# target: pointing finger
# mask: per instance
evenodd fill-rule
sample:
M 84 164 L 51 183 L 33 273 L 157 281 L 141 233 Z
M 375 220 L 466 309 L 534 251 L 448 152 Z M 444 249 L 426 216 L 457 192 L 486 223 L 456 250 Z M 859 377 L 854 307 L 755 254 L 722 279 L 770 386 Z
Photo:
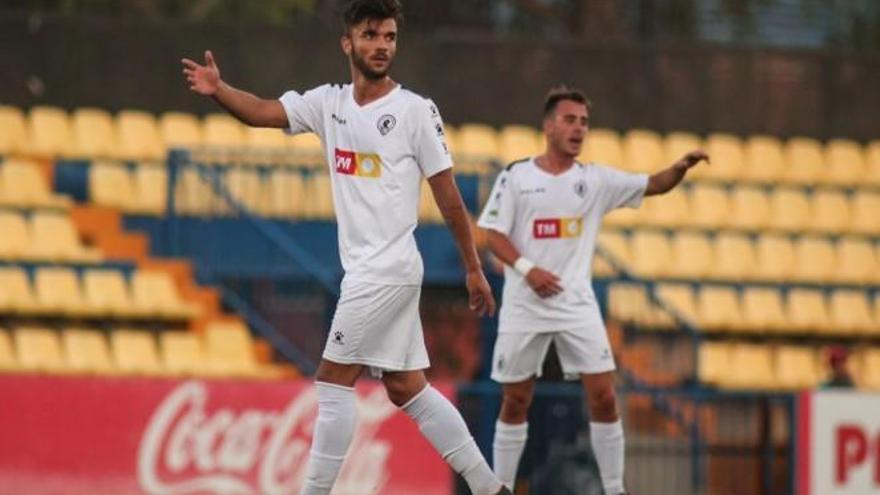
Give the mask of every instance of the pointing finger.
M 207 65 L 212 68 L 216 66 L 212 52 L 210 50 L 206 50 L 205 53 L 205 60 Z
M 200 65 L 194 61 L 187 58 L 185 58 L 181 60 L 181 61 L 185 67 L 189 69 L 194 70 L 200 67 Z

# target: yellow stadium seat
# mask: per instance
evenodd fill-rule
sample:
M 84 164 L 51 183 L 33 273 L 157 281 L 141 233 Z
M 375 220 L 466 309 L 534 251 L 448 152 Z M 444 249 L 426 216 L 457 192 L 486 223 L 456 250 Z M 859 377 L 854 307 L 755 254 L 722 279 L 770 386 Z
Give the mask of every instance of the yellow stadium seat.
M 193 332 L 164 332 L 159 335 L 160 351 L 164 369 L 171 374 L 202 375 L 210 375 L 213 370 L 208 361 L 202 340 Z
M 280 168 L 273 170 L 269 184 L 271 205 L 270 210 L 274 216 L 285 218 L 299 218 L 303 216 L 305 205 L 304 201 L 305 189 L 305 184 L 301 173 L 294 170 Z
M 753 331 L 775 331 L 785 327 L 787 321 L 780 292 L 776 288 L 756 287 L 747 287 L 743 293 L 743 306 L 744 326 Z
M 644 172 L 656 172 L 664 166 L 664 153 L 662 140 L 658 134 L 652 131 L 641 129 L 633 129 L 626 133 L 623 140 L 623 146 L 624 160 L 623 167 L 631 171 Z
M 317 173 L 311 175 L 305 182 L 305 206 L 304 211 L 306 218 L 328 220 L 332 219 L 334 214 L 334 208 L 329 175 L 325 173 Z
M 727 134 L 712 134 L 706 139 L 705 150 L 711 159 L 711 164 L 707 166 L 703 165 L 694 170 L 696 177 L 703 177 L 726 181 L 737 181 L 742 175 L 745 161 L 742 142 L 738 137 Z
M 281 152 L 289 150 L 291 146 L 291 141 L 282 130 L 269 128 L 264 128 L 245 126 L 244 129 L 245 140 L 245 145 L 255 151 L 277 152 Z
M 812 213 L 808 199 L 805 193 L 797 189 L 789 188 L 777 188 L 771 196 L 771 215 L 768 227 L 779 230 L 797 232 L 806 229 L 810 224 L 812 220 Z
M 621 232 L 608 230 L 603 230 L 599 233 L 598 240 L 599 245 L 605 250 L 609 252 L 616 262 L 628 265 L 632 262 L 632 257 L 627 239 Z
M 717 236 L 714 245 L 714 263 L 710 270 L 710 276 L 715 279 L 737 281 L 749 280 L 758 277 L 756 269 L 758 264 L 757 257 L 753 244 L 746 235 L 732 233 L 722 233 Z
M 880 211 L 880 193 L 859 191 L 854 194 L 852 201 L 852 212 L 851 229 L 854 233 L 873 235 L 880 235 L 880 214 L 876 213 Z
M 75 227 L 69 216 L 48 212 L 34 212 L 31 219 L 32 247 L 32 253 L 37 259 L 91 262 L 101 260 L 100 251 L 82 245 Z
M 812 199 L 812 221 L 809 226 L 810 230 L 828 233 L 838 233 L 845 232 L 849 229 L 851 221 L 849 200 L 844 193 L 835 191 L 822 190 L 814 192 Z
M 840 139 L 834 139 L 829 142 L 826 147 L 827 166 L 826 167 L 825 182 L 840 185 L 853 185 L 862 182 L 866 173 L 865 166 L 865 157 L 861 145 L 855 141 Z
M 96 204 L 122 210 L 126 212 L 131 210 L 136 198 L 133 180 L 129 171 L 124 165 L 96 162 L 89 167 L 89 188 L 91 200 Z
M 862 372 L 859 379 L 860 384 L 871 390 L 880 390 L 880 349 L 874 348 L 865 350 L 862 360 Z
M 831 327 L 830 315 L 827 301 L 822 291 L 817 289 L 792 288 L 788 293 L 786 300 L 787 314 L 787 330 L 795 331 L 801 333 L 805 331 L 811 331 L 822 333 L 829 331 Z
M 645 208 L 617 208 L 608 213 L 603 220 L 603 224 L 614 227 L 631 227 L 643 224 L 645 215 Z
M 819 182 L 825 174 L 825 159 L 822 146 L 818 141 L 808 138 L 792 138 L 785 144 L 785 154 L 786 168 L 782 180 L 788 182 L 798 184 L 814 184 Z
M 123 110 L 116 115 L 116 133 L 118 141 L 118 157 L 127 160 L 161 160 L 165 158 L 165 147 L 159 131 L 159 126 L 154 116 L 147 112 L 132 110 Z
M 688 197 L 682 189 L 675 189 L 663 195 L 651 198 L 644 202 L 642 209 L 644 210 L 641 217 L 643 224 L 653 225 L 667 227 L 675 227 L 687 223 L 691 210 L 688 203 Z
M 710 385 L 716 386 L 722 383 L 730 373 L 731 369 L 731 345 L 721 342 L 705 342 L 700 345 L 698 359 L 698 377 L 701 382 Z
M 205 333 L 205 346 L 208 358 L 217 373 L 240 376 L 252 376 L 259 375 L 260 370 L 257 362 L 252 338 L 249 330 L 239 321 L 216 321 L 208 324 Z
M 30 234 L 24 216 L 18 213 L 11 211 L 0 211 L 0 249 L 0 259 L 22 259 L 28 257 L 30 245 Z
M 82 276 L 85 300 L 92 313 L 102 315 L 110 315 L 118 317 L 132 316 L 136 314 L 128 285 L 121 271 L 110 269 L 90 269 L 84 271 Z
M 62 372 L 66 370 L 59 339 L 56 333 L 47 328 L 29 327 L 21 327 L 14 330 L 14 339 L 16 351 L 20 368 L 27 371 L 46 372 Z
M 321 170 L 327 167 L 326 160 L 321 141 L 318 135 L 313 133 L 306 133 L 293 136 L 291 140 L 291 155 L 290 159 L 292 164 L 304 166 Z
M 837 264 L 835 272 L 837 280 L 843 283 L 866 284 L 880 282 L 880 266 L 871 242 L 867 240 L 852 238 L 843 238 L 838 242 L 836 254 Z
M 499 143 L 499 158 L 504 163 L 510 163 L 514 161 L 538 155 L 542 152 L 542 137 L 538 130 L 528 126 L 513 125 L 509 125 L 502 128 L 498 137 Z
M 586 143 L 579 158 L 583 162 L 587 163 L 591 162 L 609 165 L 615 167 L 620 168 L 624 166 L 623 152 L 620 138 L 617 132 L 609 129 L 593 129 L 589 131 L 586 139 Z
M 141 164 L 135 168 L 133 179 L 134 193 L 134 200 L 130 206 L 133 212 L 152 215 L 162 215 L 166 211 L 168 182 L 168 171 L 163 165 L 153 165 Z
M 207 181 L 203 180 L 196 169 L 190 168 L 181 170 L 177 177 L 175 188 L 175 210 L 179 213 L 201 216 L 205 216 L 211 213 L 218 213 L 217 211 L 220 201 Z
M 427 181 L 422 181 L 420 188 L 420 197 L 418 211 L 419 220 L 430 223 L 443 223 L 444 220 L 434 198 L 432 190 Z
M 684 318 L 690 325 L 697 326 L 698 314 L 697 305 L 694 292 L 690 286 L 686 284 L 676 284 L 666 283 L 656 285 L 656 292 L 657 298 L 675 312 L 679 318 Z
M 28 139 L 27 126 L 23 112 L 18 108 L 10 106 L 0 105 L 0 155 L 8 155 L 25 151 L 28 143 Z
M 632 266 L 637 275 L 650 278 L 666 276 L 669 272 L 673 259 L 672 250 L 667 236 L 659 232 L 639 231 L 632 236 L 631 242 Z
M 743 170 L 743 178 L 750 181 L 772 184 L 778 182 L 783 176 L 785 172 L 785 159 L 783 151 L 783 146 L 779 139 L 771 136 L 763 135 L 757 135 L 749 137 L 745 144 L 745 166 Z
M 140 313 L 160 317 L 188 319 L 197 316 L 199 312 L 198 308 L 183 300 L 171 275 L 166 272 L 157 270 L 142 269 L 134 272 L 131 279 L 132 299 L 136 310 Z
M 691 207 L 687 219 L 689 224 L 700 228 L 717 229 L 730 223 L 731 217 L 736 217 L 729 212 L 732 206 L 727 193 L 724 188 L 714 185 L 695 184 L 690 193 L 690 202 Z
M 667 134 L 663 142 L 664 152 L 664 165 L 671 165 L 688 153 L 695 150 L 702 149 L 703 145 L 702 139 L 695 134 L 682 132 L 674 132 Z
M 460 163 L 462 172 L 480 172 L 484 165 L 500 157 L 499 143 L 497 133 L 492 127 L 481 124 L 463 124 L 458 131 L 456 149 L 456 163 Z
M 787 390 L 810 389 L 818 385 L 821 378 L 821 373 L 818 366 L 814 350 L 808 347 L 796 346 L 783 346 L 777 349 L 774 361 L 775 381 L 777 386 Z
M 195 115 L 176 112 L 168 112 L 161 115 L 159 122 L 159 129 L 162 140 L 168 148 L 174 148 L 200 146 L 203 144 L 202 130 L 198 119 Z
M 865 179 L 866 183 L 877 186 L 880 185 L 880 139 L 870 142 L 866 148 L 865 153 L 865 168 L 866 166 Z
M 84 316 L 92 314 L 83 296 L 83 290 L 79 279 L 74 269 L 59 267 L 43 267 L 36 271 L 34 283 L 36 299 L 41 311 L 53 314 L 61 314 L 67 316 Z
M 669 273 L 676 278 L 695 279 L 701 279 L 706 277 L 712 268 L 714 260 L 711 246 L 708 237 L 703 234 L 688 232 L 674 234 L 672 242 L 673 265 Z
M 0 204 L 29 207 L 68 208 L 71 204 L 71 199 L 52 193 L 45 177 L 36 163 L 22 160 L 8 160 L 0 164 L 0 182 L 3 186 Z
M 795 274 L 795 254 L 794 245 L 788 237 L 777 234 L 765 234 L 758 237 L 757 246 L 757 262 L 756 277 L 762 280 L 781 281 L 789 281 L 793 279 Z
M 72 372 L 85 373 L 112 374 L 114 369 L 105 335 L 95 330 L 77 329 L 67 329 L 62 334 L 62 342 L 67 369 Z
M 233 199 L 252 212 L 261 215 L 268 215 L 270 204 L 268 192 L 258 170 L 242 167 L 232 167 L 225 175 L 225 185 Z
M 746 230 L 761 230 L 767 226 L 771 217 L 771 205 L 768 196 L 763 189 L 757 187 L 741 186 L 733 190 L 731 201 L 731 210 L 721 212 L 727 219 L 727 225 L 734 228 Z
M 224 113 L 213 113 L 205 116 L 203 120 L 203 143 L 208 146 L 225 147 L 239 147 L 244 146 L 245 140 L 243 124 L 228 114 Z
M 163 373 L 163 368 L 159 358 L 158 350 L 154 336 L 146 331 L 118 329 L 112 332 L 110 336 L 111 350 L 116 369 L 122 373 L 144 375 L 159 375 Z
M 833 333 L 877 333 L 879 323 L 875 322 L 866 293 L 859 290 L 839 289 L 832 292 L 830 299 L 830 313 Z
M 834 281 L 837 262 L 833 245 L 829 240 L 817 237 L 805 237 L 795 243 L 796 266 L 795 278 L 799 280 L 809 282 L 829 283 Z
M 27 274 L 22 268 L 7 266 L 0 266 L 0 312 L 5 313 L 13 313 L 26 314 L 36 312 L 38 305 Z
M 71 119 L 74 142 L 71 152 L 72 156 L 91 159 L 106 158 L 114 158 L 118 156 L 118 140 L 112 116 L 106 111 L 94 108 L 81 108 L 74 111 Z
M 709 331 L 724 331 L 737 330 L 742 327 L 742 311 L 739 296 L 734 288 L 722 286 L 710 286 L 704 285 L 698 288 L 697 298 L 698 318 L 701 329 Z
M 41 157 L 48 158 L 69 154 L 73 149 L 73 135 L 67 113 L 58 107 L 37 106 L 31 109 L 28 120 L 28 133 L 30 137 L 27 149 L 27 153 Z
M 609 310 L 611 317 L 620 322 L 648 326 L 652 323 L 652 309 L 648 299 L 646 290 L 644 285 L 632 283 L 612 283 L 609 288 Z
M 722 376 L 721 385 L 728 388 L 745 389 L 771 389 L 776 387 L 772 350 L 768 345 L 754 344 L 737 344 L 732 347 L 728 373 Z
M 10 337 L 6 330 L 0 328 L 0 373 L 17 370 L 19 367 L 12 342 Z

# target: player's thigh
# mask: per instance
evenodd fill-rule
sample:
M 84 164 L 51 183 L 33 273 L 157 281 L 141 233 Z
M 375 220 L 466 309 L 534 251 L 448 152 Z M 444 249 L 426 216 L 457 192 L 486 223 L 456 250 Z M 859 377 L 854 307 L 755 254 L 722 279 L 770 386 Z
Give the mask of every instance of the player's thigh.
M 396 406 L 403 406 L 423 390 L 427 385 L 427 381 L 423 370 L 411 370 L 409 371 L 384 371 L 382 375 L 382 380 L 389 398 Z
M 575 380 L 585 374 L 597 374 L 615 371 L 614 358 L 604 326 L 594 326 L 575 330 L 560 331 L 554 334 L 554 342 L 559 360 L 566 379 Z
M 350 387 L 354 386 L 364 367 L 359 364 L 347 364 L 334 362 L 323 358 L 318 366 L 315 381 Z
M 506 404 L 523 408 L 527 408 L 531 403 L 534 393 L 536 380 L 534 376 L 522 381 L 502 384 L 503 401 Z
M 541 375 L 543 363 L 552 339 L 552 334 L 546 333 L 524 333 L 500 332 L 494 346 L 491 378 L 497 382 L 504 384 L 522 382 Z

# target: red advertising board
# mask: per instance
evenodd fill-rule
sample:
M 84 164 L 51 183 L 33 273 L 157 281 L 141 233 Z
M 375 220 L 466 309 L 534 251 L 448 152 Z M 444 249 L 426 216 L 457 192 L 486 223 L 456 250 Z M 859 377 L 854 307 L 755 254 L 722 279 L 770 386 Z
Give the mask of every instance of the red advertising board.
M 304 476 L 316 410 L 316 393 L 308 381 L 280 382 L 24 376 L 0 376 L 0 495 L 124 495 L 131 494 L 180 495 L 201 494 L 244 495 L 296 494 Z M 358 428 L 333 494 L 338 495 L 376 494 L 391 495 L 449 495 L 452 491 L 451 471 L 420 434 L 416 425 L 389 402 L 381 385 L 367 381 L 358 387 Z M 438 386 L 448 396 L 453 388 Z

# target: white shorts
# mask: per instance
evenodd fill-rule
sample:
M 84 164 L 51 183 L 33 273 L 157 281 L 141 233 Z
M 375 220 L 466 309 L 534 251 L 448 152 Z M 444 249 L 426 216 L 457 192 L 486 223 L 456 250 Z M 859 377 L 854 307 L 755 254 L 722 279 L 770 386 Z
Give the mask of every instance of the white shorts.
M 427 369 L 430 363 L 424 341 L 419 309 L 421 287 L 416 285 L 403 286 L 385 285 L 343 280 L 341 293 L 322 358 L 332 362 L 344 364 L 360 364 L 368 366 L 373 376 L 380 377 L 382 371 L 404 371 Z
M 602 328 L 586 329 L 539 333 L 515 332 L 499 333 L 494 349 L 491 378 L 500 383 L 515 383 L 541 376 L 544 361 L 551 343 L 554 343 L 564 375 L 567 380 L 578 379 L 580 375 L 602 373 L 615 370 L 615 363 L 606 331 Z

